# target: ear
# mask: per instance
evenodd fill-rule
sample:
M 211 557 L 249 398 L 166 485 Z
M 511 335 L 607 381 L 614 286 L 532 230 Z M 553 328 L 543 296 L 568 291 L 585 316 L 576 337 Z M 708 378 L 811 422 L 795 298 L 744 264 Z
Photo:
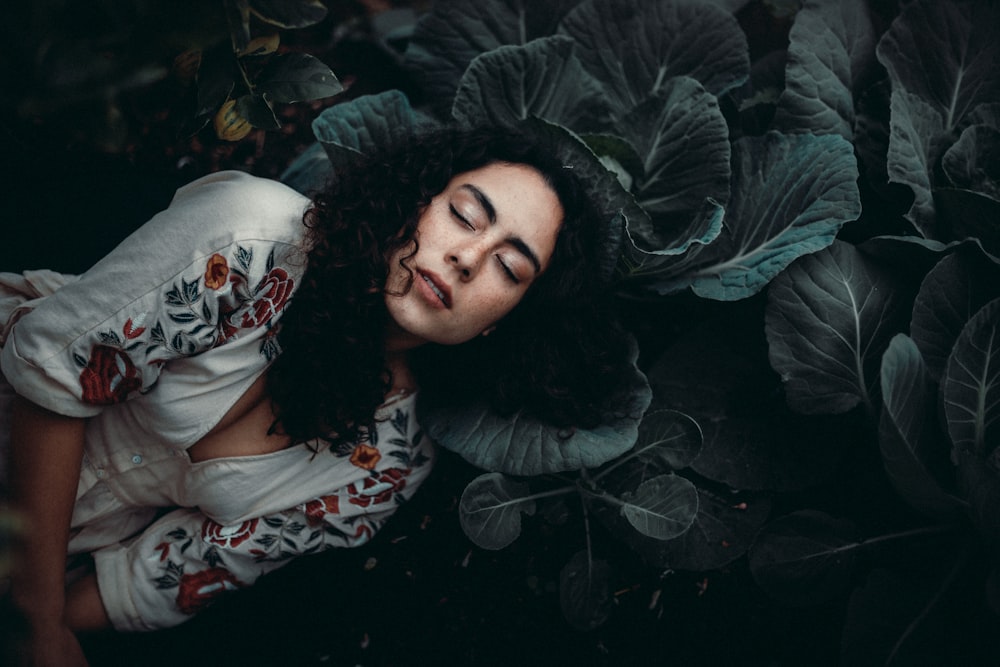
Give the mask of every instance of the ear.
M 483 337 L 487 336 L 497 328 L 496 325 L 493 325 L 484 330 L 481 334 Z

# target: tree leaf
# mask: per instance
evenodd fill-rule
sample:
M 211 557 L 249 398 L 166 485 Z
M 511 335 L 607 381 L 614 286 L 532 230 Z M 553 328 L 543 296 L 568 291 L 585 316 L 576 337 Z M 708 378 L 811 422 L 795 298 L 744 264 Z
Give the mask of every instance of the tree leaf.
M 343 167 L 352 165 L 358 154 L 372 155 L 375 151 L 405 144 L 429 125 L 414 112 L 406 96 L 398 90 L 391 90 L 375 95 L 367 95 L 327 108 L 312 123 L 314 135 L 324 147 L 334 167 Z
M 234 88 L 237 73 L 236 60 L 228 43 L 223 43 L 203 51 L 197 74 L 197 115 L 199 116 L 213 112 L 227 100 Z
M 1000 70 L 995 65 L 1000 59 L 1000 42 L 995 37 L 996 26 L 1000 24 L 1000 6 L 989 2 L 938 2 L 931 0 L 919 0 L 906 4 L 877 45 L 877 58 L 886 67 L 893 84 L 893 92 L 907 90 L 928 105 L 940 117 L 944 132 L 950 132 L 960 125 L 967 114 L 979 104 L 1000 99 Z
M 699 212 L 705 200 L 710 199 L 724 207 L 729 198 L 730 156 L 729 130 L 716 99 L 695 80 L 688 77 L 675 77 L 666 82 L 658 92 L 623 115 L 617 123 L 625 140 L 635 148 L 642 163 L 642 170 L 634 174 L 635 184 L 633 190 L 638 204 L 651 215 L 655 223 L 646 228 L 635 222 L 628 230 L 632 242 L 644 252 L 656 252 L 662 249 L 673 251 L 681 244 L 696 238 L 707 244 L 721 231 L 721 222 L 709 233 L 688 230 L 688 224 L 693 212 Z
M 855 100 L 871 81 L 875 60 L 876 35 L 867 4 L 861 0 L 843 0 L 833 3 L 816 0 L 808 0 L 796 15 L 790 33 L 784 90 L 778 103 L 774 121 L 775 128 L 793 132 L 811 132 L 815 134 L 838 134 L 849 141 L 854 140 Z
M 521 120 L 534 116 L 571 129 L 587 129 L 595 124 L 587 118 L 603 116 L 604 102 L 599 84 L 583 68 L 575 54 L 573 41 L 563 36 L 551 36 L 516 46 L 501 46 L 474 59 L 460 81 L 451 115 L 465 126 L 489 125 L 514 126 Z
M 684 0 L 585 0 L 563 19 L 558 32 L 574 38 L 581 47 L 580 54 L 585 66 L 604 86 L 613 109 L 626 110 L 632 109 L 661 90 L 666 81 L 675 76 L 689 76 L 700 81 L 708 92 L 717 96 L 742 83 L 748 76 L 749 62 L 746 38 L 732 14 L 716 6 Z
M 498 473 L 487 473 L 476 478 L 467 486 L 462 495 L 459 507 L 459 518 L 461 526 L 466 535 L 478 546 L 485 549 L 496 550 L 506 547 L 519 536 L 521 529 L 521 512 L 532 516 L 535 511 L 535 502 L 530 497 L 527 485 L 516 482 Z
M 334 74 L 323 62 L 311 55 L 303 53 L 286 53 L 272 56 L 267 65 L 258 77 L 256 83 L 257 91 L 280 103 L 288 103 L 326 98 L 339 93 L 344 89 Z
M 614 600 L 611 589 L 611 568 L 607 562 L 593 559 L 587 551 L 578 551 L 560 572 L 560 604 L 563 615 L 574 628 L 581 631 L 593 630 L 603 624 L 610 615 Z
M 437 0 L 418 22 L 405 52 L 404 63 L 422 85 L 426 93 L 426 97 L 443 118 L 450 113 L 455 92 L 464 73 L 474 58 L 504 45 L 523 45 L 534 39 L 552 34 L 558 21 L 577 0 L 553 0 L 545 2 L 531 2 L 527 0 L 480 0 L 472 4 L 466 0 Z
M 663 540 L 670 539 L 681 535 L 689 529 L 696 515 L 698 504 L 698 496 L 694 485 L 685 478 L 675 475 L 661 475 L 643 482 L 634 493 L 623 494 L 621 512 L 633 527 L 645 536 Z
M 246 119 L 252 126 L 268 130 L 280 128 L 280 124 L 271 106 L 263 96 L 255 94 L 242 95 L 235 100 L 235 111 L 241 117 Z
M 892 340 L 882 359 L 881 382 L 884 404 L 879 427 L 880 448 L 885 469 L 895 489 L 906 502 L 930 517 L 947 516 L 964 505 L 959 499 L 945 491 L 935 474 L 938 470 L 950 472 L 949 449 L 937 425 L 935 405 L 936 397 L 919 350 L 913 340 L 903 334 L 898 334 Z
M 734 142 L 732 192 L 722 233 L 710 244 L 693 246 L 669 268 L 669 275 L 658 276 L 657 291 L 667 293 L 687 284 L 699 296 L 720 300 L 738 300 L 755 294 L 795 259 L 830 245 L 842 225 L 860 215 L 860 197 L 857 184 L 858 173 L 852 146 L 840 136 L 784 135 L 771 132 L 762 137 L 745 137 Z
M 962 330 L 946 366 L 942 387 L 949 434 L 955 450 L 973 452 L 982 458 L 1000 445 L 1000 299 L 995 299 L 980 309 Z
M 852 570 L 860 543 L 853 523 L 813 510 L 801 510 L 772 521 L 763 528 L 749 552 L 750 570 L 756 582 L 769 594 L 785 604 L 794 605 L 812 605 L 835 598 L 848 590 Z
M 909 314 L 910 303 L 898 280 L 846 243 L 836 241 L 829 249 L 802 258 L 774 281 L 768 294 L 766 328 L 771 366 L 781 375 L 788 403 L 795 410 L 804 414 L 836 414 L 846 412 L 861 403 L 874 412 L 881 355 L 893 335 L 904 328 Z
M 964 326 L 983 305 L 1000 296 L 1000 267 L 986 259 L 979 248 L 966 244 L 940 260 L 926 275 L 915 300 L 910 327 L 911 335 L 926 363 L 929 375 L 936 382 L 940 382 L 949 356 Z

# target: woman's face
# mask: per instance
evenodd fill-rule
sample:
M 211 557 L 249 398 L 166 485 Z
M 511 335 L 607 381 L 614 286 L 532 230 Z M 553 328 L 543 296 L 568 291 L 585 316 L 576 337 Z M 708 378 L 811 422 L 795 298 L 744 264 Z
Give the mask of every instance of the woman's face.
M 385 302 L 395 326 L 389 336 L 389 345 L 399 350 L 430 342 L 455 345 L 488 331 L 518 304 L 534 281 L 545 271 L 552 256 L 564 212 L 556 194 L 534 168 L 522 164 L 494 163 L 453 177 L 442 193 L 434 198 L 420 216 L 416 233 L 418 252 L 404 261 L 413 272 L 413 286 L 405 292 L 411 274 L 399 264 L 412 248 L 405 248 L 391 257 Z

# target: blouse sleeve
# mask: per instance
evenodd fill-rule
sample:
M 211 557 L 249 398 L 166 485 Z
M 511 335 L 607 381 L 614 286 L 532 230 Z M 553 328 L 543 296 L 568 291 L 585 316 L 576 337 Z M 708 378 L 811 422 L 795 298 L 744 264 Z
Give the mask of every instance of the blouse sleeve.
M 286 511 L 262 516 L 228 526 L 213 521 L 195 509 L 178 509 L 160 518 L 132 541 L 105 548 L 94 553 L 100 594 L 113 626 L 120 631 L 149 631 L 181 624 L 223 594 L 249 586 L 261 576 L 284 565 L 296 556 L 320 552 L 333 547 L 351 547 L 365 544 L 404 501 L 410 497 L 432 468 L 425 459 L 403 468 L 391 468 L 375 473 L 362 483 L 351 484 L 333 494 L 318 497 Z
M 237 172 L 219 172 L 180 188 L 168 209 L 155 216 L 85 274 L 46 298 L 15 324 L 0 354 L 3 373 L 18 393 L 44 407 L 67 416 L 86 417 L 99 413 L 105 405 L 121 402 L 152 388 L 165 364 L 172 359 L 193 355 L 252 335 L 258 338 L 260 353 L 270 359 L 276 344 L 268 334 L 274 317 L 284 308 L 304 267 L 302 215 L 309 200 L 279 183 Z

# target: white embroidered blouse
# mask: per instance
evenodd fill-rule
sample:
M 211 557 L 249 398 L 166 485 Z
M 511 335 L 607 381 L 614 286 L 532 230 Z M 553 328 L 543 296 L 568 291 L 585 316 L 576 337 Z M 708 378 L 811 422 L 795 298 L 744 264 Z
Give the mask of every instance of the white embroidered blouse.
M 191 461 L 185 450 L 207 434 L 280 353 L 273 329 L 305 270 L 302 215 L 309 201 L 284 185 L 238 172 L 212 174 L 180 189 L 171 204 L 85 274 L 42 299 L 13 326 L 0 354 L 3 374 L 17 392 L 43 407 L 68 416 L 87 417 L 84 460 L 72 522 L 70 553 L 93 553 L 101 597 L 114 626 L 121 630 L 151 630 L 181 623 L 221 593 L 243 587 L 298 555 L 365 543 L 430 473 L 435 452 L 415 421 L 414 395 L 405 396 L 380 408 L 377 429 L 360 442 L 317 452 L 304 444 L 262 455 Z

